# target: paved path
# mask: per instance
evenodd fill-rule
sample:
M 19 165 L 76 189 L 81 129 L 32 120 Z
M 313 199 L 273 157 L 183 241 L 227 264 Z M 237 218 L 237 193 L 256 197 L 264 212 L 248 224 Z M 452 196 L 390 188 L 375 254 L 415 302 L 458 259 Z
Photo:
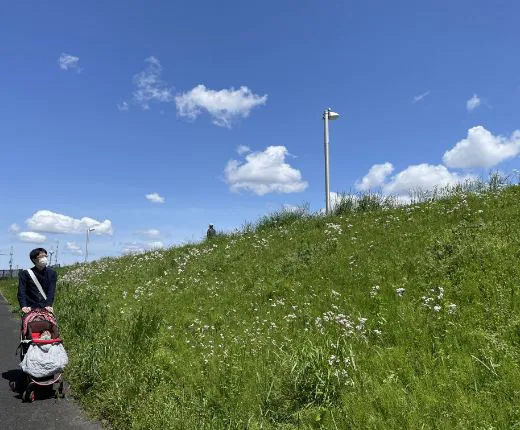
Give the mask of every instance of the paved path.
M 104 428 L 98 423 L 89 421 L 76 403 L 71 399 L 56 399 L 52 398 L 37 400 L 33 403 L 25 403 L 20 399 L 20 395 L 11 391 L 9 387 L 9 382 L 20 375 L 19 365 L 19 356 L 14 355 L 19 342 L 20 330 L 20 322 L 10 309 L 4 298 L 0 294 L 0 339 L 2 343 L 0 347 L 0 369 L 2 373 L 2 379 L 0 379 L 0 428 L 7 430 L 65 430 L 69 429 L 86 430 L 100 430 Z

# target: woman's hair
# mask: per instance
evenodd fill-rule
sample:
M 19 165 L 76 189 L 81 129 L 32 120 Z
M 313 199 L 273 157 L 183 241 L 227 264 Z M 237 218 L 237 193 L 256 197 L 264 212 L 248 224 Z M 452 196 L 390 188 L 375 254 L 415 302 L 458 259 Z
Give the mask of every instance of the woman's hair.
M 44 252 L 46 254 L 48 254 L 46 250 L 47 249 L 41 248 L 36 248 L 31 251 L 29 255 L 32 262 L 41 252 Z

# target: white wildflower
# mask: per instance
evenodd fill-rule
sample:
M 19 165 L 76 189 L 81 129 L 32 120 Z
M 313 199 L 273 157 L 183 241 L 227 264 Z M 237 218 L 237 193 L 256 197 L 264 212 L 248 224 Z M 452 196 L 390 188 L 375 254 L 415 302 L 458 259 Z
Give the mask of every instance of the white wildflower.
M 433 298 L 424 296 L 422 298 L 424 303 L 423 304 L 424 306 L 429 307 L 431 306 L 431 302 L 433 301 Z
M 373 287 L 372 288 L 370 294 L 371 297 L 375 297 L 378 293 L 380 289 L 380 287 L 381 286 L 377 285 Z
M 338 359 L 335 355 L 331 355 L 328 360 L 328 364 L 331 366 L 332 366 L 340 361 Z
M 359 322 L 357 326 L 356 327 L 357 330 L 360 331 L 364 329 L 365 328 L 365 324 L 367 320 L 367 318 L 359 318 Z

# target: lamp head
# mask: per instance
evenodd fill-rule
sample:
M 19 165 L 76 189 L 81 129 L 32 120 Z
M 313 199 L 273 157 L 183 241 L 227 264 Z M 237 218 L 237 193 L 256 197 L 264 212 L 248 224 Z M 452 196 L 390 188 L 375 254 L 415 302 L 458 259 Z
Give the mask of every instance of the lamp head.
M 338 113 L 334 112 L 329 109 L 328 112 L 328 119 L 331 120 L 335 120 L 339 118 L 341 116 Z

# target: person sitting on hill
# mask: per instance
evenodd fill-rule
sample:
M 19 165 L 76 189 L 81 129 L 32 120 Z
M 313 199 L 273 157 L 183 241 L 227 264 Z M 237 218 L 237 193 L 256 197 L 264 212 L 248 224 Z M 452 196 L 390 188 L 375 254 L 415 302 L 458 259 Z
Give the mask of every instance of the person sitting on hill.
M 210 239 L 215 236 L 216 236 L 216 230 L 214 228 L 213 224 L 210 224 L 208 229 L 207 232 L 207 238 Z
M 31 251 L 29 255 L 31 260 L 34 264 L 33 268 L 26 270 L 21 270 L 19 274 L 18 295 L 17 295 L 20 307 L 25 315 L 33 309 L 44 309 L 53 312 L 52 307 L 56 290 L 57 272 L 48 266 L 47 251 L 43 248 L 36 248 Z

